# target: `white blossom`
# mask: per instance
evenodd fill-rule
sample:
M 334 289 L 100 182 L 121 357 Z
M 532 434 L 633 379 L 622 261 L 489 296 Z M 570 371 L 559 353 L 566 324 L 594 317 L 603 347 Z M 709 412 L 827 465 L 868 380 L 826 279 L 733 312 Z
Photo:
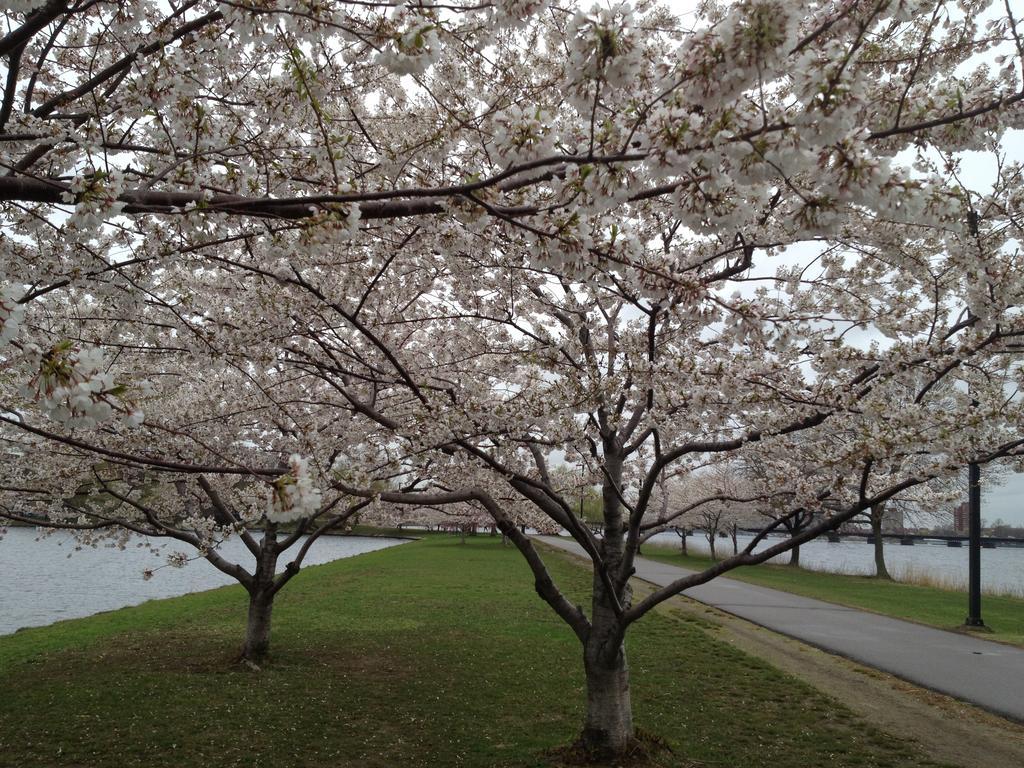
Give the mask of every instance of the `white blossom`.
M 319 510 L 322 499 L 321 491 L 315 486 L 310 472 L 308 459 L 293 453 L 289 459 L 290 471 L 276 480 L 270 493 L 267 512 L 268 519 L 280 523 L 293 521 L 316 514 Z

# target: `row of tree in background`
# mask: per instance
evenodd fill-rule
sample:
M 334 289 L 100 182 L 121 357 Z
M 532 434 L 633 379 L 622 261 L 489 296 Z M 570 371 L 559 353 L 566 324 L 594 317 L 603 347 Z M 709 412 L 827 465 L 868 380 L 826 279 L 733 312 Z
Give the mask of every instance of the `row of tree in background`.
M 992 521 L 982 518 L 982 534 L 994 537 L 1017 538 L 1024 539 L 1024 526 L 1016 525 L 1003 521 L 1000 517 Z

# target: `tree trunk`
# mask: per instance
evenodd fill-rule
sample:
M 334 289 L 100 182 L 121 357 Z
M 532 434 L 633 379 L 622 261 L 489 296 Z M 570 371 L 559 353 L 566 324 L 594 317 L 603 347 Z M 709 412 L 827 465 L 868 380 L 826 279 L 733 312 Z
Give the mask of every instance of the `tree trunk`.
M 275 594 L 275 577 L 278 555 L 276 525 L 268 523 L 260 542 L 253 579 L 249 589 L 250 599 L 245 641 L 241 654 L 241 659 L 254 663 L 259 663 L 267 656 L 269 649 L 272 611 Z
M 609 651 L 593 640 L 587 643 L 584 653 L 584 660 L 587 688 L 587 713 L 582 739 L 585 748 L 596 756 L 621 754 L 631 747 L 635 737 L 632 715 L 629 676 L 624 647 L 620 641 Z
M 680 535 L 681 541 L 681 553 L 684 557 L 688 555 L 688 549 L 686 531 L 684 528 Z
M 733 554 L 736 555 L 738 554 L 738 525 L 734 523 L 731 528 L 730 533 L 732 542 L 733 550 Z
M 617 490 L 622 484 L 623 462 L 613 443 L 605 441 L 606 478 L 602 490 L 602 498 L 605 527 L 600 549 L 607 576 L 613 583 L 608 583 L 595 565 L 592 584 L 592 612 L 590 632 L 584 644 L 584 664 L 587 686 L 587 712 L 581 740 L 585 749 L 595 757 L 621 754 L 631 747 L 635 739 L 633 723 L 628 670 L 623 642 L 625 630 L 615 609 L 616 599 L 622 609 L 628 608 L 631 602 L 631 589 L 628 583 L 619 585 L 613 580 L 622 562 L 624 553 L 623 514 Z
M 790 556 L 789 565 L 795 567 L 799 567 L 800 561 L 800 547 L 799 545 L 790 550 Z
M 876 507 L 872 507 L 870 513 L 870 520 L 873 537 L 874 558 L 876 571 L 875 577 L 886 580 L 893 580 L 887 569 L 884 553 L 882 533 L 882 520 L 884 508 L 879 505 Z
M 710 531 L 707 536 L 709 544 L 710 552 L 710 556 L 712 560 L 717 560 L 716 547 L 716 531 Z
M 256 588 L 250 595 L 248 617 L 245 641 L 241 654 L 242 659 L 255 663 L 261 662 L 266 656 L 269 650 L 272 611 L 274 595 L 264 588 Z

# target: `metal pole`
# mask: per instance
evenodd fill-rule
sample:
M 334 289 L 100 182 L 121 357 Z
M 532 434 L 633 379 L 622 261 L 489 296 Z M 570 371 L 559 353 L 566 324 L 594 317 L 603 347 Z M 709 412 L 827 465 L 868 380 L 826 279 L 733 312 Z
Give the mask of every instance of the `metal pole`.
M 976 463 L 971 463 L 968 468 L 969 494 L 968 504 L 969 530 L 969 613 L 965 621 L 965 625 L 971 627 L 985 627 L 981 614 L 981 494 L 980 479 L 980 466 Z

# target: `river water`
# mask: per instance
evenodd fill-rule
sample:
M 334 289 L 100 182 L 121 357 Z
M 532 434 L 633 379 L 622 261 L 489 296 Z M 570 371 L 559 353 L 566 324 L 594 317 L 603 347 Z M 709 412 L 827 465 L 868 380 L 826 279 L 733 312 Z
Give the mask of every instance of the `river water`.
M 77 549 L 72 535 L 61 531 L 42 537 L 32 528 L 10 528 L 0 542 L 0 636 L 24 627 L 39 626 L 158 599 L 209 589 L 236 582 L 199 557 L 181 568 L 166 567 L 166 556 L 172 552 L 196 553 L 188 546 L 176 542 L 160 543 L 160 554 L 153 554 L 147 546 L 130 546 L 123 551 L 106 547 Z M 920 580 L 966 591 L 968 550 L 927 542 L 905 547 L 894 541 L 885 545 L 886 559 L 893 576 L 901 580 Z M 861 539 L 847 539 L 836 544 L 819 539 L 801 547 L 801 566 L 809 569 L 852 574 L 873 574 L 873 548 Z M 982 549 L 982 579 L 984 591 L 1024 596 L 1024 548 Z M 405 540 L 370 537 L 325 536 L 311 548 L 304 565 L 309 566 L 393 546 Z M 233 538 L 221 546 L 222 555 L 252 570 L 252 557 L 241 542 Z M 696 532 L 687 538 L 689 551 L 708 553 L 708 545 L 704 535 Z M 650 542 L 679 548 L 679 538 L 674 533 L 663 533 Z M 731 539 L 717 539 L 719 557 L 732 553 Z M 738 545 L 744 546 L 751 538 L 741 534 Z M 147 568 L 155 571 L 148 581 L 142 577 Z M 283 567 L 290 560 L 286 552 L 279 561 Z M 788 553 L 776 561 L 787 562 Z
M 968 547 L 959 548 L 947 547 L 944 542 L 917 542 L 912 546 L 900 545 L 896 540 L 884 542 L 886 563 L 890 572 L 897 580 L 926 582 L 951 588 L 966 590 L 968 577 Z M 808 569 L 840 573 L 869 575 L 874 573 L 873 545 L 867 544 L 864 539 L 850 537 L 834 544 L 822 538 L 801 546 L 800 566 Z M 1024 547 L 998 547 L 981 551 L 982 590 L 992 593 L 1024 596 Z M 687 546 L 692 552 L 709 553 L 708 543 L 703 533 L 694 533 L 687 538 Z M 670 531 L 651 538 L 651 543 L 679 548 L 681 539 Z M 716 543 L 718 557 L 732 554 L 732 540 L 719 538 Z M 755 551 L 760 551 L 781 541 L 771 537 Z M 737 538 L 740 548 L 750 541 L 751 536 L 742 534 Z M 770 562 L 786 563 L 790 557 L 787 553 Z
M 237 582 L 201 558 L 189 561 L 183 568 L 166 567 L 167 554 L 183 551 L 193 558 L 197 552 L 187 545 L 177 542 L 156 542 L 161 552 L 155 555 L 147 546 L 130 546 L 123 551 L 106 547 L 76 549 L 76 543 L 68 532 L 57 532 L 42 537 L 34 528 L 10 528 L 0 541 L 0 635 L 11 633 L 22 627 L 41 626 L 65 619 L 82 617 L 156 599 L 205 590 Z M 311 548 L 304 561 L 304 567 L 348 557 L 400 544 L 406 540 L 372 537 L 324 536 Z M 224 557 L 252 571 L 255 560 L 239 539 L 233 538 L 217 548 Z M 282 569 L 298 549 L 301 541 L 281 555 L 279 562 Z M 154 570 L 152 578 L 144 579 L 145 570 Z M 142 538 L 132 544 L 143 544 Z

